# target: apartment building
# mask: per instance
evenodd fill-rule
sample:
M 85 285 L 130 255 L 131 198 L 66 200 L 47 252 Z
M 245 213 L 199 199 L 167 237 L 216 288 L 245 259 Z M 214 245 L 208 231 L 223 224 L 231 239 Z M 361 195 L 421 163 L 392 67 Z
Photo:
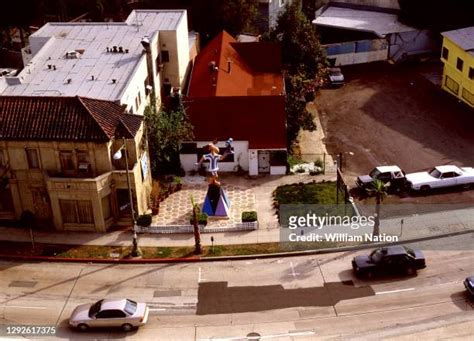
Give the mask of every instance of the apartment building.
M 443 38 L 443 42 L 441 60 L 444 64 L 443 71 L 442 88 L 449 93 L 455 96 L 461 101 L 474 108 L 474 26 L 442 33 Z
M 81 97 L 11 96 L 0 96 L 0 176 L 3 180 L 0 186 L 0 220 L 18 220 L 24 210 L 29 210 L 35 214 L 39 224 L 51 226 L 58 230 L 89 231 L 104 232 L 113 225 L 122 223 L 130 226 L 132 217 L 128 189 L 125 150 L 127 151 L 130 186 L 134 203 L 134 210 L 137 215 L 147 212 L 149 195 L 151 188 L 151 176 L 144 132 L 143 116 L 126 113 L 124 107 L 112 102 Z

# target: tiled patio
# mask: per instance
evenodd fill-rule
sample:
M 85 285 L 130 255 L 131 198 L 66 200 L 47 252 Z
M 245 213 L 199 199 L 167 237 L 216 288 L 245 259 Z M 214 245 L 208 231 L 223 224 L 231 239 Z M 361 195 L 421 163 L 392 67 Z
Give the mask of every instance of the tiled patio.
M 189 219 L 192 213 L 191 197 L 193 197 L 196 203 L 202 207 L 207 190 L 208 184 L 205 178 L 200 176 L 188 177 L 183 178 L 184 183 L 181 190 L 172 194 L 160 204 L 159 214 L 153 217 L 153 226 L 180 225 L 189 225 Z M 241 215 L 243 211 L 256 211 L 255 199 L 255 195 L 251 189 L 238 186 L 222 181 L 222 185 L 231 203 L 229 219 L 210 217 L 208 221 L 208 227 L 227 227 L 241 222 Z

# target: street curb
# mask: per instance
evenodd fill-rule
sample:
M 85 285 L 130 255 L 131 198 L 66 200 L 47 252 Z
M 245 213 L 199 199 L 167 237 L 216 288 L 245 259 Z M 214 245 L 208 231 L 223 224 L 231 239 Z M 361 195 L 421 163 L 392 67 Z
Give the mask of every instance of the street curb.
M 303 256 L 341 252 L 355 251 L 387 246 L 404 244 L 451 237 L 461 235 L 474 233 L 474 230 L 469 230 L 465 231 L 460 231 L 426 237 L 417 238 L 389 243 L 381 243 L 365 244 L 361 245 L 336 248 L 329 248 L 314 250 L 295 251 L 264 254 L 241 255 L 231 256 L 202 257 L 174 258 L 144 259 L 125 258 L 121 259 L 84 258 L 63 258 L 43 256 L 8 255 L 0 254 L 0 260 L 21 261 L 57 262 L 82 263 L 123 264 L 178 263 L 209 262 L 223 261 L 256 259 L 277 258 Z

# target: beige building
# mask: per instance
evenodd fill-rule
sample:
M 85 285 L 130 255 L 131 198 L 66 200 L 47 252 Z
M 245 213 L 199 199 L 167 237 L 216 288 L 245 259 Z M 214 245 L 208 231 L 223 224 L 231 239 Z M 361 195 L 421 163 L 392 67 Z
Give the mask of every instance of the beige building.
M 115 224 L 131 224 L 131 214 L 123 144 L 124 138 L 129 162 L 129 174 L 136 215 L 146 213 L 151 184 L 151 176 L 144 132 L 143 116 L 125 113 L 125 107 L 110 101 L 78 97 L 62 97 L 0 96 L 0 180 L 0 220 L 18 220 L 24 210 L 30 210 L 36 215 L 38 222 L 52 226 L 58 230 L 97 231 L 103 232 Z M 112 157 L 120 150 L 121 157 L 118 161 Z

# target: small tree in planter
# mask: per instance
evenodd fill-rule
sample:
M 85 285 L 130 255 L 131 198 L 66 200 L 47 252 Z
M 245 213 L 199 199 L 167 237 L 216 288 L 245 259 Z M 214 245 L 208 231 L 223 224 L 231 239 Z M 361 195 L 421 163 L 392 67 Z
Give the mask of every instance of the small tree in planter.
M 191 195 L 192 211 L 192 216 L 191 218 L 193 227 L 195 242 L 195 254 L 202 254 L 201 241 L 199 226 L 199 221 L 198 216 L 200 212 L 200 210 L 199 205 L 195 203 L 194 199 Z M 206 220 L 207 222 L 207 218 L 206 216 Z
M 137 225 L 144 227 L 148 227 L 151 225 L 152 221 L 152 215 L 148 214 L 143 214 L 145 215 L 140 215 L 137 219 Z
M 183 181 L 181 177 L 175 176 L 177 177 L 174 177 L 173 181 L 175 185 L 176 190 L 178 191 L 182 189 Z

